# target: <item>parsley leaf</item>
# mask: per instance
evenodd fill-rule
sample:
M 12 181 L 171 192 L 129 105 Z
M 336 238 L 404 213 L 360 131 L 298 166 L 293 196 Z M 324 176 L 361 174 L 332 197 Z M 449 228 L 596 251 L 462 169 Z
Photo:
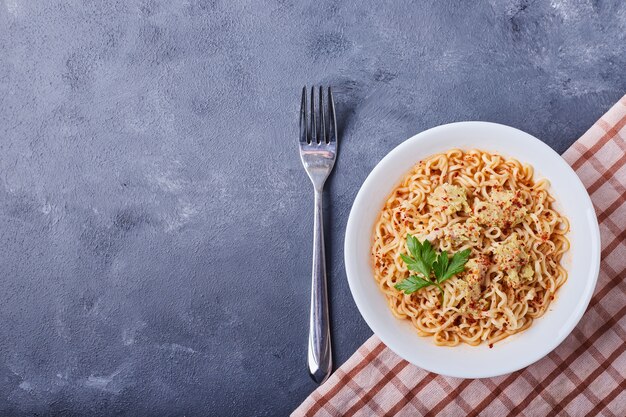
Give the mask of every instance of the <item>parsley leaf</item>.
M 421 262 L 421 270 L 420 272 L 424 273 L 427 278 L 432 268 L 432 266 L 436 259 L 436 254 L 432 245 L 430 241 L 426 240 L 422 243 Z
M 422 243 L 415 237 L 407 234 L 407 245 L 412 258 L 405 256 L 402 257 L 406 264 L 408 269 L 413 271 L 420 272 L 425 278 L 429 278 L 432 265 L 436 258 L 436 255 L 431 243 L 427 239 Z
M 438 257 L 436 262 L 434 262 L 433 266 L 433 270 L 434 274 L 437 279 L 437 282 L 442 282 L 442 278 L 447 270 L 449 264 L 449 260 L 447 251 L 443 251 Z
M 445 261 L 441 259 L 443 265 L 445 262 L 445 267 L 439 270 L 435 269 L 435 275 L 437 278 L 437 282 L 441 283 L 455 275 L 463 271 L 466 263 L 468 262 L 470 253 L 470 249 L 467 249 L 460 252 L 455 253 L 450 261 L 445 250 L 440 256 L 440 258 L 444 257 Z
M 411 294 L 421 289 L 429 286 L 434 284 L 433 282 L 425 279 L 416 275 L 413 275 L 408 278 L 395 285 L 395 288 L 400 291 L 402 291 L 406 294 Z
M 471 253 L 470 249 L 455 253 L 450 260 L 446 250 L 437 255 L 430 241 L 426 240 L 421 244 L 415 236 L 407 235 L 407 246 L 409 250 L 410 256 L 406 254 L 400 254 L 400 256 L 407 266 L 410 271 L 414 271 L 419 273 L 423 276 L 416 275 L 412 275 L 400 282 L 394 286 L 397 290 L 402 291 L 406 294 L 411 294 L 421 289 L 432 285 L 437 286 L 443 295 L 443 290 L 440 284 L 455 275 L 463 271 Z M 430 280 L 431 270 L 434 274 L 435 278 L 434 282 Z
M 415 259 L 404 254 L 400 254 L 400 255 L 402 259 L 405 263 L 410 271 L 419 271 L 417 262 Z
M 408 234 L 407 235 L 407 246 L 409 250 L 409 253 L 415 258 L 416 258 L 420 257 L 421 251 L 421 245 L 417 238 Z

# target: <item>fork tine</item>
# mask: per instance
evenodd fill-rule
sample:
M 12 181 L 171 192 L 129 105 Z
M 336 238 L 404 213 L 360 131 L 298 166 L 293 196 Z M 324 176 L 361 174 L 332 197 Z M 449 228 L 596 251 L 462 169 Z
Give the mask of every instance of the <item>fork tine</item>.
M 319 133 L 319 140 L 321 144 L 328 143 L 328 138 L 326 132 L 325 114 L 325 110 L 323 100 L 323 88 L 321 85 L 319 88 L 319 120 L 320 118 L 319 125 L 320 128 Z
M 327 140 L 330 143 L 337 142 L 337 125 L 336 120 L 335 107 L 331 89 L 330 85 L 328 88 L 328 93 L 329 119 L 329 132 Z
M 315 88 L 313 85 L 311 88 L 311 112 L 310 117 L 311 115 L 310 128 L 310 143 L 318 143 L 319 136 L 318 135 L 316 119 L 315 112 Z
M 308 143 L 307 121 L 306 108 L 306 96 L 307 90 L 305 85 L 302 90 L 301 106 L 300 115 L 300 143 Z

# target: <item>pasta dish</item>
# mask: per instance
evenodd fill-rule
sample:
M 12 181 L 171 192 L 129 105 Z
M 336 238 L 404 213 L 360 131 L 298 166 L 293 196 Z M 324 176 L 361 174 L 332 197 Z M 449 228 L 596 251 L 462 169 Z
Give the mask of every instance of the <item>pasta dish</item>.
M 372 253 L 375 278 L 393 313 L 398 318 L 410 320 L 420 336 L 433 336 L 437 345 L 454 346 L 464 342 L 474 346 L 486 341 L 489 345 L 528 328 L 534 320 L 545 313 L 559 288 L 567 279 L 567 273 L 559 262 L 570 246 L 566 235 L 569 229 L 569 221 L 554 209 L 548 181 L 544 179 L 534 180 L 533 168 L 516 160 L 486 151 L 453 149 L 420 161 L 402 180 L 387 199 L 374 230 Z

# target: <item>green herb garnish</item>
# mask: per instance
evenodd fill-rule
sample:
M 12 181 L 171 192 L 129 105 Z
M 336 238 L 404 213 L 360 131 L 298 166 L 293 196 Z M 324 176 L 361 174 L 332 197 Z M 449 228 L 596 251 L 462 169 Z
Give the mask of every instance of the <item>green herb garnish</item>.
M 471 251 L 468 249 L 455 253 L 450 259 L 446 250 L 437 255 L 430 241 L 425 239 L 421 244 L 417 238 L 408 234 L 407 237 L 407 246 L 409 250 L 410 256 L 405 254 L 400 255 L 410 271 L 414 271 L 422 275 L 412 275 L 395 285 L 396 289 L 407 294 L 411 294 L 421 289 L 432 285 L 437 287 L 441 291 L 443 299 L 443 290 L 441 284 L 455 275 L 463 271 L 469 257 Z M 431 279 L 431 272 L 433 273 L 435 279 Z
M 426 240 L 421 244 L 418 239 L 411 235 L 407 235 L 407 245 L 411 256 L 400 254 L 407 266 L 409 270 L 420 272 L 424 277 L 428 279 L 431 270 L 436 258 L 436 254 L 430 242 Z
M 443 251 L 438 257 L 437 261 L 433 265 L 433 271 L 438 283 L 440 284 L 457 274 L 463 272 L 466 263 L 469 261 L 470 249 L 465 249 L 465 250 L 455 253 L 450 260 L 448 257 L 447 251 Z

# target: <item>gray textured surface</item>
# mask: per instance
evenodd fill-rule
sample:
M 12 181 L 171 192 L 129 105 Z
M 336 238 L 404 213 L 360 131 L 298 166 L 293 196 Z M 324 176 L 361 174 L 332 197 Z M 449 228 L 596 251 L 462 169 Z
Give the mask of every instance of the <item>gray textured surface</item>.
M 368 172 L 390 149 L 414 133 L 441 123 L 469 119 L 501 122 L 528 131 L 562 152 L 626 91 L 626 4 L 622 1 L 432 1 L 413 4 L 369 1 L 312 2 L 304 8 L 296 1 L 257 2 L 223 1 L 41 1 L 1 0 L 0 5 L 0 403 L 0 415 L 286 415 L 314 388 L 305 369 L 313 195 L 295 149 L 298 96 L 302 84 L 322 83 L 334 85 L 343 135 L 340 156 L 327 189 L 329 270 L 336 363 L 343 363 L 370 334 L 351 299 L 343 269 L 342 235 L 353 198 Z

